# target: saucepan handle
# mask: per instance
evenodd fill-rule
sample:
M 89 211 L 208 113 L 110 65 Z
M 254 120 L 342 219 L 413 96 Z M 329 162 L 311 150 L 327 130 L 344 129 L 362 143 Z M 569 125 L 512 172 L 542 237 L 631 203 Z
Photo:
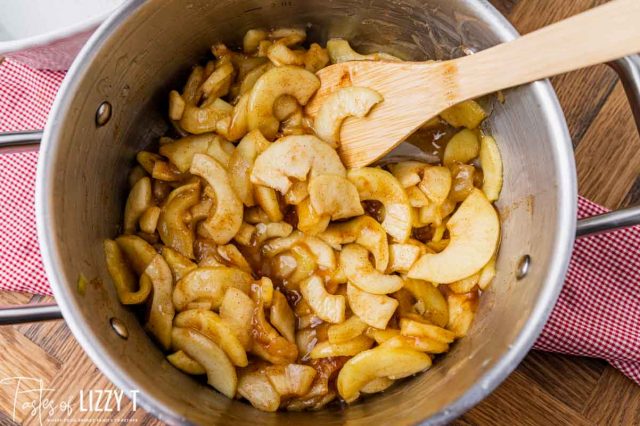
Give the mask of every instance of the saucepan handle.
M 640 224 L 640 205 L 638 205 L 590 217 L 578 221 L 576 233 L 577 237 L 592 235 L 611 231 L 622 228 Z M 640 133 L 640 55 L 632 55 L 620 59 L 609 64 L 618 74 L 625 90 L 629 102 L 631 107 L 638 130 Z
M 40 321 L 54 320 L 63 318 L 59 307 L 55 304 L 28 304 L 28 305 L 9 307 L 0 307 L 0 326 Z M 20 152 L 37 150 L 42 136 L 42 131 L 31 131 L 27 132 L 5 133 L 0 134 L 0 153 Z

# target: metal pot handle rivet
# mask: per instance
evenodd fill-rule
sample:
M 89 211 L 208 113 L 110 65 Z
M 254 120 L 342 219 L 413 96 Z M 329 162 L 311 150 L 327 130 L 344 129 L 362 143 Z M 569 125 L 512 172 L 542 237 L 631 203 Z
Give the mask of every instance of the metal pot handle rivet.
M 531 258 L 528 254 L 521 257 L 518 263 L 516 271 L 516 278 L 519 280 L 523 279 L 529 272 L 530 267 L 531 263 Z
M 129 335 L 128 330 L 126 326 L 122 321 L 115 317 L 110 318 L 110 324 L 115 333 L 120 337 L 125 340 L 128 339 Z
M 108 123 L 112 115 L 112 105 L 107 101 L 103 101 L 99 106 L 96 112 L 95 122 L 97 127 L 101 127 Z

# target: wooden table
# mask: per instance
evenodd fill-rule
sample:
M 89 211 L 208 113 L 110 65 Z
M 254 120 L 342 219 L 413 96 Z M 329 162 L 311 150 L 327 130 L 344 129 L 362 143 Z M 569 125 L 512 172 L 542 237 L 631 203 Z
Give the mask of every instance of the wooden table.
M 455 422 L 460 425 L 565 424 L 640 424 L 640 388 L 604 361 L 532 351 L 514 373 L 487 399 Z M 640 141 L 622 88 L 614 72 L 603 65 L 552 79 L 563 107 L 576 150 L 580 194 L 610 208 L 625 206 L 640 201 Z M 63 321 L 40 324 L 0 328 L 0 378 L 13 376 L 42 377 L 46 385 L 57 390 L 51 394 L 57 402 L 78 394 L 81 389 L 115 389 L 84 354 Z M 606 0 L 491 0 L 523 34 L 596 5 Z M 0 425 L 38 424 L 38 418 L 21 407 L 13 414 L 13 394 L 3 385 L 0 389 Z M 72 418 L 115 419 L 105 424 L 115 424 L 115 420 L 128 419 L 147 425 L 162 424 L 140 409 L 133 411 L 131 403 L 127 400 L 117 413 L 75 413 Z M 20 304 L 45 301 L 50 298 L 13 293 L 0 293 L 0 304 Z

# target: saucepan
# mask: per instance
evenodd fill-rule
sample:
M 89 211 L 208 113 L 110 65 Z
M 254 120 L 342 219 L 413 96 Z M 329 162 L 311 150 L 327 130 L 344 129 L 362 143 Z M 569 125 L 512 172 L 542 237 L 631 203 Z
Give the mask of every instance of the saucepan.
M 576 236 L 640 223 L 640 209 L 632 208 L 576 223 L 576 174 L 571 141 L 559 103 L 548 80 L 508 90 L 504 104 L 494 101 L 487 125 L 499 143 L 504 163 L 504 186 L 498 206 L 502 222 L 502 238 L 496 279 L 482 299 L 470 334 L 453 346 L 449 354 L 436 362 L 431 370 L 351 406 L 304 413 L 263 413 L 242 402 L 228 399 L 173 368 L 144 331 L 133 312 L 121 305 L 107 275 L 101 241 L 117 234 L 127 187 L 126 178 L 136 152 L 153 142 L 166 131 L 166 94 L 188 75 L 188 65 L 202 59 L 214 41 L 240 42 L 243 32 L 254 27 L 305 26 L 312 40 L 322 42 L 337 36 L 347 38 L 361 51 L 383 50 L 412 59 L 445 59 L 486 48 L 519 36 L 507 20 L 485 0 L 132 0 L 104 23 L 77 58 L 60 91 L 43 137 L 37 183 L 37 221 L 44 262 L 59 308 L 79 343 L 108 378 L 127 392 L 137 390 L 140 405 L 169 424 L 440 424 L 451 420 L 483 399 L 514 369 L 533 344 L 548 317 L 561 288 Z M 640 60 L 631 56 L 616 63 L 638 118 L 640 110 Z M 57 307 L 14 309 L 3 314 L 4 322 L 46 319 L 58 315 Z M 81 274 L 93 280 L 82 292 L 76 285 Z

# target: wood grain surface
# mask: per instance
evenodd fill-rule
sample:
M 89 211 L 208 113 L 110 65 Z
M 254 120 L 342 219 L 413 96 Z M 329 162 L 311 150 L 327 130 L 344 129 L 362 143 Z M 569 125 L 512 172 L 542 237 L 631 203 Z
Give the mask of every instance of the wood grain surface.
M 460 425 L 553 425 L 559 424 L 583 425 L 640 425 L 640 387 L 601 360 L 575 357 L 532 351 L 513 374 L 484 401 L 453 423 Z M 622 88 L 614 72 L 603 65 L 551 79 L 565 113 L 576 150 L 580 194 L 610 208 L 615 208 L 640 201 L 640 141 Z M 46 386 L 57 389 L 53 395 L 58 402 L 78 395 L 79 389 L 116 389 L 97 369 L 78 346 L 63 321 L 0 328 L 0 378 L 24 375 L 42 377 Z M 605 0 L 490 0 L 494 5 L 511 20 L 520 32 L 528 32 L 555 21 L 595 6 Z M 18 395 L 18 408 L 13 413 L 14 395 L 9 386 L 0 386 L 0 425 L 40 424 L 37 414 L 19 404 L 30 399 L 28 395 Z M 91 419 L 105 426 L 134 420 L 136 424 L 157 425 L 163 424 L 140 409 L 134 410 L 131 401 L 125 400 L 119 412 L 103 413 L 75 413 L 74 418 Z M 13 293 L 0 293 L 0 305 L 14 305 L 32 302 L 50 301 L 50 298 Z

